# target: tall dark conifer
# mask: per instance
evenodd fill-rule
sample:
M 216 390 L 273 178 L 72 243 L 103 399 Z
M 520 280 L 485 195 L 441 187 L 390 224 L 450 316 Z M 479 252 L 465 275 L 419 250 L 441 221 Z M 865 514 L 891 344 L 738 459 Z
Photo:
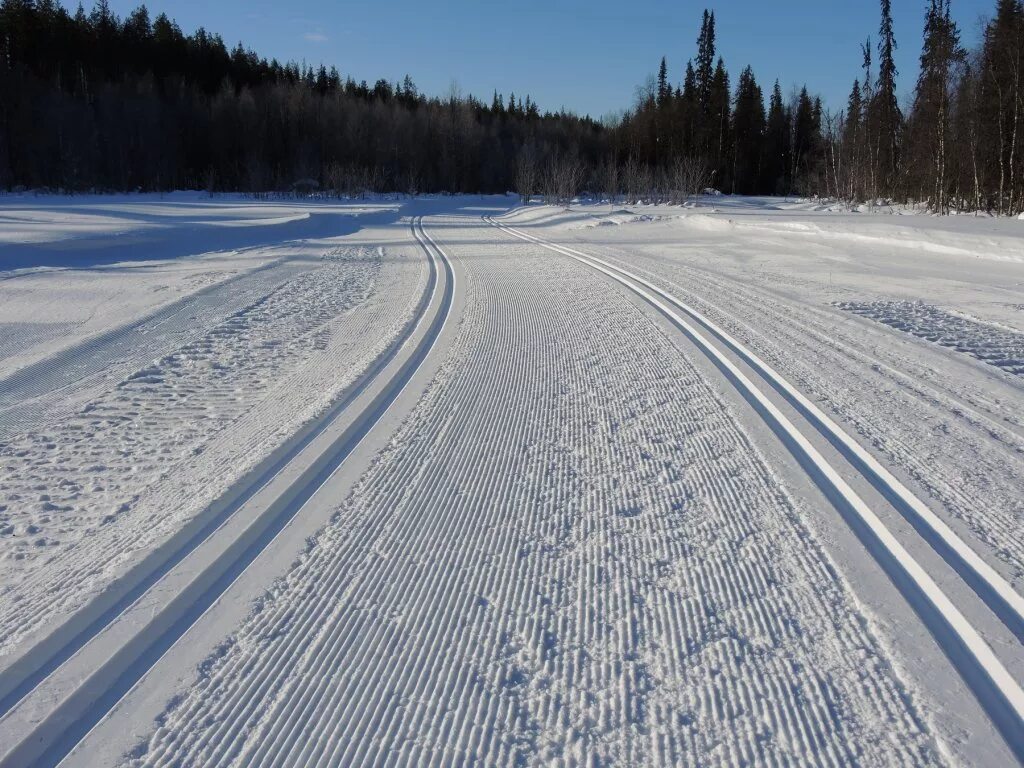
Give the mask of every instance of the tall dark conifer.
M 874 133 L 873 137 L 879 189 L 884 194 L 890 197 L 894 195 L 898 181 L 900 154 L 900 139 L 902 127 L 902 117 L 896 94 L 896 80 L 898 73 L 894 59 L 894 53 L 897 46 L 894 35 L 890 0 L 881 0 L 881 18 L 877 51 L 879 72 L 873 97 Z
M 709 155 L 713 160 L 715 173 L 714 186 L 719 189 L 728 190 L 731 186 L 731 143 L 730 130 L 731 96 L 729 76 L 723 61 L 720 57 L 717 62 L 712 80 L 708 129 L 709 143 Z
M 702 25 L 697 44 L 698 48 L 695 69 L 695 85 L 698 103 L 705 116 L 711 114 L 711 94 L 714 71 L 716 50 L 715 35 L 715 20 L 714 13 L 705 9 L 702 21 Z
M 760 188 L 771 194 L 788 194 L 790 190 L 788 174 L 790 163 L 790 122 L 788 112 L 785 106 L 780 85 L 776 79 L 770 99 L 766 128 L 764 154 L 762 162 L 762 180 Z
M 658 106 L 661 110 L 667 107 L 672 95 L 672 88 L 669 82 L 668 76 L 667 59 L 663 56 L 661 60 L 657 81 L 657 96 Z
M 737 87 L 732 118 L 733 167 L 732 176 L 732 191 L 741 194 L 754 194 L 758 192 L 761 178 L 761 162 L 763 147 L 766 115 L 761 88 L 757 84 L 751 67 L 747 66 L 740 75 Z
M 682 151 L 685 156 L 693 155 L 697 150 L 697 133 L 696 124 L 700 111 L 696 80 L 696 74 L 691 60 L 687 60 L 686 68 L 680 98 L 680 111 L 682 124 Z

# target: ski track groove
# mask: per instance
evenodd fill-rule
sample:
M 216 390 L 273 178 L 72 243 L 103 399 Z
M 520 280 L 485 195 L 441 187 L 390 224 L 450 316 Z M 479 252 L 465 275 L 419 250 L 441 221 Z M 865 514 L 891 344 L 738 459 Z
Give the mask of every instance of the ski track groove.
M 562 246 L 484 217 L 490 224 L 512 236 L 536 244 L 586 264 L 629 289 L 664 314 L 711 357 L 741 393 L 755 404 L 762 417 L 783 439 L 794 444 L 792 450 L 810 474 L 831 495 L 837 495 L 843 500 L 838 504 L 870 552 L 915 609 L 979 700 L 1012 750 L 1020 757 L 1024 748 L 1020 735 L 1024 720 L 1024 691 L 977 629 L 870 508 L 777 406 L 722 352 L 720 346 L 731 350 L 761 376 L 768 386 L 775 389 L 843 454 L 844 459 L 862 474 L 874 476 L 897 507 L 916 527 L 928 529 L 932 547 L 946 547 L 956 566 L 970 572 L 962 575 L 1014 633 L 1019 631 L 1019 623 L 1024 613 L 1024 600 L 993 568 L 894 476 L 770 366 L 705 317 L 655 285 L 624 268 L 566 246 Z
M 473 760 L 486 764 L 569 763 L 613 758 L 625 763 L 754 762 L 780 766 L 813 758 L 818 764 L 934 764 L 940 753 L 861 610 L 775 477 L 711 387 L 639 308 L 589 271 L 541 257 L 528 247 L 509 259 L 455 259 L 465 272 L 466 310 L 451 351 L 416 409 L 291 570 L 258 603 L 250 617 L 200 668 L 198 681 L 167 707 L 153 734 L 126 759 L 147 766 L 234 765 L 443 764 Z
M 646 272 L 748 343 L 754 338 L 765 359 L 794 377 L 803 391 L 814 392 L 858 432 L 863 439 L 883 453 L 893 465 L 901 468 L 954 518 L 959 521 L 1009 569 L 1014 584 L 1024 579 L 1024 540 L 1020 535 L 1024 514 L 1024 503 L 1018 490 L 1024 479 L 1019 462 L 1024 450 L 1024 437 L 985 413 L 985 403 L 966 403 L 926 384 L 898 370 L 907 360 L 879 361 L 887 349 L 877 344 L 870 355 L 858 349 L 832 311 L 805 305 L 803 317 L 816 316 L 821 325 L 803 322 L 798 332 L 792 328 L 791 313 L 769 296 L 752 291 L 735 280 L 717 277 L 683 264 L 672 264 L 677 273 L 671 276 L 660 262 L 652 261 Z M 942 426 L 944 438 L 954 440 L 986 469 L 969 477 L 943 469 L 961 465 L 958 461 L 934 461 L 935 450 L 922 451 L 919 433 L 902 436 L 890 426 L 901 421 L 928 423 L 934 418 L 921 407 L 921 401 L 941 406 L 954 422 Z M 828 369 L 843 371 L 836 379 L 850 382 L 864 379 L 864 365 L 891 382 L 902 397 L 889 408 L 884 400 L 877 402 L 888 409 L 875 415 L 859 406 L 855 393 L 847 394 L 825 383 L 809 366 L 800 365 L 800 360 L 815 360 L 819 367 L 822 353 L 831 350 Z M 770 317 L 770 333 L 759 332 L 708 301 L 706 297 L 718 295 Z M 1006 503 L 978 506 L 976 483 L 984 483 L 986 499 L 996 492 Z M 1000 456 L 995 456 L 977 440 L 976 434 L 994 441 Z M 601 255 L 621 265 L 636 268 L 615 255 Z M 921 371 L 923 377 L 935 371 Z
M 169 534 L 211 502 L 299 426 L 329 405 L 330 400 L 361 372 L 401 329 L 420 294 L 400 269 L 383 268 L 375 254 L 341 250 L 317 269 L 300 275 L 209 329 L 206 333 L 131 375 L 62 423 L 0 443 L 0 458 L 8 472 L 0 482 L 0 521 L 27 537 L 53 539 L 52 548 L 4 541 L 7 557 L 18 563 L 17 578 L 9 571 L 0 595 L 0 648 L 6 653 L 58 616 L 72 612 L 141 550 Z M 194 471 L 184 480 L 174 473 L 175 464 L 187 461 Z M 45 499 L 32 489 L 45 483 Z M 422 268 L 414 280 L 422 285 L 426 272 Z M 269 304 L 284 306 L 279 318 Z M 370 337 L 370 344 L 353 341 Z
M 418 368 L 435 343 L 448 318 L 452 292 L 452 274 L 450 267 L 445 267 L 449 278 L 446 283 L 446 298 L 442 299 L 431 327 L 407 360 L 402 365 L 389 384 L 378 392 L 350 428 L 355 430 L 350 437 L 345 438 L 346 442 L 337 443 L 331 450 L 342 451 L 332 461 L 343 462 L 348 455 L 362 440 L 368 430 L 376 424 L 396 397 L 404 390 L 410 378 Z M 38 751 L 40 748 L 45 751 L 42 757 L 34 757 L 30 760 L 41 760 L 49 764 L 61 761 L 76 744 L 69 742 L 67 732 L 58 732 L 48 733 L 44 731 L 42 747 L 37 744 L 27 747 Z M 179 631 L 180 635 L 171 635 L 171 645 L 187 633 L 193 624 L 182 624 L 181 619 L 171 618 L 171 629 L 164 629 L 162 623 L 158 621 L 143 629 L 141 638 L 133 638 L 131 642 L 155 644 L 161 641 L 162 636 L 153 635 L 149 630 L 155 628 L 156 633 L 165 633 Z M 50 713 L 43 728 L 69 728 L 73 734 L 75 728 L 79 727 L 79 722 L 71 720 L 79 715 L 72 713 L 68 714 L 59 706 Z M 436 275 L 439 270 L 434 267 L 437 262 L 446 263 L 445 257 L 433 246 L 438 255 L 436 259 L 427 243 L 429 236 L 417 232 L 418 221 L 414 220 L 412 224 L 413 233 L 428 257 L 426 264 L 431 267 L 430 272 Z M 338 465 L 327 465 L 304 482 L 316 484 L 304 486 L 301 490 L 309 492 L 310 496 L 317 492 L 324 481 L 331 476 Z M 419 325 L 437 295 L 437 291 L 432 287 L 428 293 L 430 298 L 419 299 L 416 303 L 424 314 L 412 318 L 410 322 L 405 324 L 411 333 L 413 328 Z M 202 613 L 207 613 L 223 593 L 216 593 Z M 82 718 L 96 717 L 100 720 L 106 712 L 82 714 Z M 136 682 L 128 688 L 129 693 L 147 670 L 139 669 Z M 86 695 L 97 696 L 101 699 L 108 694 L 100 690 L 99 694 L 91 693 Z M 74 739 L 88 738 L 91 728 L 82 736 L 75 735 Z M 220 560 L 209 566 L 214 569 L 219 568 Z M 243 571 L 253 561 L 249 560 L 242 565 Z M 222 588 L 229 588 L 234 579 L 230 582 L 225 582 Z M 120 684 L 114 671 L 115 686 Z M 118 691 L 119 701 L 125 694 Z M 164 614 L 150 618 L 162 619 Z M 205 594 L 194 599 L 205 599 Z M 303 505 L 306 501 L 299 501 L 299 507 Z M 309 474 L 309 469 L 299 480 Z M 381 330 L 378 326 L 375 330 L 379 334 Z M 77 695 L 80 691 L 74 691 L 72 695 Z

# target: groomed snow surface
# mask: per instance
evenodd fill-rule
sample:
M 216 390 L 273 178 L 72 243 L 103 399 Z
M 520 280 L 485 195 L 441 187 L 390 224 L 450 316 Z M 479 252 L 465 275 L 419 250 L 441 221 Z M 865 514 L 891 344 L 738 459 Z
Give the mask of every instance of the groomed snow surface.
M 715 196 L 683 208 L 594 204 L 518 207 L 513 197 L 267 201 L 180 193 L 164 196 L 0 197 L 0 765 L 240 765 L 1012 765 L 1024 760 L 1024 229 L 1018 220 L 849 213 L 811 202 Z

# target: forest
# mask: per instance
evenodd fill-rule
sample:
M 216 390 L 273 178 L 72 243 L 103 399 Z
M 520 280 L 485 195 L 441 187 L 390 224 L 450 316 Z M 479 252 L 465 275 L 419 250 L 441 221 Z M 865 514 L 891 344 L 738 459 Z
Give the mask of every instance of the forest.
M 851 57 L 852 86 L 847 104 L 830 108 L 805 87 L 786 91 L 778 81 L 764 88 L 748 65 L 734 81 L 716 48 L 715 13 L 704 11 L 693 52 L 675 83 L 666 58 L 619 119 L 601 121 L 568 113 L 544 111 L 527 95 L 494 93 L 489 102 L 453 89 L 445 95 L 421 94 L 410 75 L 400 82 L 358 82 L 335 69 L 268 60 L 240 43 L 229 50 L 222 37 L 201 28 L 189 35 L 163 13 L 152 19 L 145 5 L 118 19 L 105 0 L 71 14 L 55 0 L 1 0 L 0 5 L 0 188 L 65 191 L 205 189 L 262 193 L 300 190 L 345 195 L 373 192 L 517 193 L 564 201 L 582 193 L 618 199 L 678 202 L 708 187 L 725 193 L 817 196 L 855 203 L 916 203 L 937 212 L 986 211 L 1006 216 L 1024 211 L 1024 3 L 1020 0 L 998 0 L 975 49 L 965 49 L 948 0 L 928 0 L 922 23 L 920 73 L 908 104 L 899 101 L 891 0 L 880 0 L 879 27 Z

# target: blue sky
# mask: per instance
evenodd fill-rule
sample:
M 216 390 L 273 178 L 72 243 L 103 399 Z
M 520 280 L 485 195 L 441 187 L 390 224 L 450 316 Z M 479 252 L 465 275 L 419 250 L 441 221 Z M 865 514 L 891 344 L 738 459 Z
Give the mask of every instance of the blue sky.
M 229 47 L 241 40 L 264 56 L 336 65 L 343 74 L 372 82 L 381 77 L 394 81 L 409 73 L 425 93 L 446 93 L 454 80 L 462 91 L 490 98 L 492 91 L 530 93 L 543 109 L 568 109 L 597 117 L 631 104 L 635 87 L 656 70 L 662 54 L 668 57 L 670 78 L 677 83 L 694 50 L 703 7 L 714 8 L 718 24 L 718 47 L 735 82 L 741 68 L 749 63 L 764 88 L 778 77 L 785 91 L 804 82 L 834 107 L 842 107 L 860 65 L 859 44 L 878 29 L 877 0 L 778 0 L 773 3 L 741 0 L 711 4 L 704 0 L 521 0 L 515 3 L 480 0 L 341 0 L 175 0 L 150 0 L 147 5 L 153 16 L 162 11 L 175 18 L 187 33 L 199 26 L 221 33 Z M 910 93 L 916 75 L 925 0 L 893 0 L 901 92 Z M 979 18 L 992 13 L 996 0 L 953 0 L 953 12 L 961 27 L 964 42 L 973 44 L 979 37 Z M 111 0 L 111 7 L 122 16 L 139 3 L 129 0 Z

